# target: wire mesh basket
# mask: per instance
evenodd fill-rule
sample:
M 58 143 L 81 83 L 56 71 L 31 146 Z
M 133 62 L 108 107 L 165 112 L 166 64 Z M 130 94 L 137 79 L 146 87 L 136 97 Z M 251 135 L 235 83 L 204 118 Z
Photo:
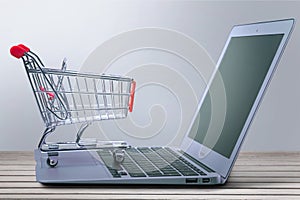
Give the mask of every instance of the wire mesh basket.
M 97 75 L 81 73 L 69 71 L 64 71 L 52 69 L 43 69 L 43 73 L 38 69 L 28 69 L 28 73 L 35 96 L 41 112 L 41 114 L 46 126 L 53 126 L 77 123 L 97 121 L 101 120 L 125 118 L 127 114 L 132 108 L 132 97 L 133 91 L 131 91 L 134 83 L 132 79 L 124 77 L 108 75 Z
M 64 60 L 61 69 L 57 69 L 45 68 L 40 58 L 27 47 L 21 44 L 11 48 L 11 53 L 14 57 L 22 59 L 43 120 L 46 126 L 46 129 L 40 142 L 39 147 L 45 143 L 46 136 L 55 130 L 55 126 L 79 123 L 85 124 L 77 134 L 78 140 L 84 130 L 91 122 L 95 121 L 126 118 L 128 111 L 132 112 L 136 82 L 131 78 L 122 76 L 108 75 L 104 74 L 100 75 L 66 70 L 66 60 Z

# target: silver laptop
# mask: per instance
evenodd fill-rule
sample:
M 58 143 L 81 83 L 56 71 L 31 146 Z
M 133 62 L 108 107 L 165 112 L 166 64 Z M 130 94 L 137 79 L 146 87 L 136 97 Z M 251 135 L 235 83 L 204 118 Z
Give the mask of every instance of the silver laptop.
M 44 183 L 85 183 L 108 184 L 184 184 L 205 185 L 224 184 L 228 178 L 248 129 L 279 60 L 290 36 L 294 23 L 294 19 L 283 20 L 233 26 L 217 65 L 216 70 L 208 84 L 206 91 L 200 102 L 189 129 L 184 138 L 180 147 L 132 147 L 125 142 L 111 143 L 102 148 L 93 148 L 70 151 L 47 151 L 35 150 L 36 170 L 37 181 Z

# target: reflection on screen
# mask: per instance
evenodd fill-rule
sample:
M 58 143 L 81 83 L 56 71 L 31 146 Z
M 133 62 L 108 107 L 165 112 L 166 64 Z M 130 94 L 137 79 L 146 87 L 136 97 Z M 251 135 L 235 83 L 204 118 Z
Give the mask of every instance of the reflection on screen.
M 223 58 L 220 64 L 219 69 L 204 100 L 199 113 L 191 131 L 189 137 L 224 156 L 229 158 L 233 150 L 260 89 L 284 34 L 277 34 L 273 35 L 264 35 L 241 37 L 232 37 Z

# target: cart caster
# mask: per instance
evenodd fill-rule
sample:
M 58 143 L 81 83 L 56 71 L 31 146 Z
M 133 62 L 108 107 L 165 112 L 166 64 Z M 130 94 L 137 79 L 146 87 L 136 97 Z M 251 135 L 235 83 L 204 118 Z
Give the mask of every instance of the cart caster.
M 51 167 L 53 168 L 54 167 L 58 164 L 58 160 L 56 159 L 55 159 L 48 157 L 47 160 L 47 164 Z
M 125 158 L 125 151 L 123 150 L 117 149 L 116 148 L 113 152 L 114 161 L 117 163 L 121 164 L 124 160 Z

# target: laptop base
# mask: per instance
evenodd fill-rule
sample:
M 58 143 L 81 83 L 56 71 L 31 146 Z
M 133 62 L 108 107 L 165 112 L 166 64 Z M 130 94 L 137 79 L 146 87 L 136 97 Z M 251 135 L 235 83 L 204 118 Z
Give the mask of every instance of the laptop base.
M 44 152 L 37 149 L 35 150 L 36 170 L 36 178 L 38 182 L 48 184 L 154 184 L 177 185 L 184 185 L 188 184 L 195 185 L 212 185 L 221 184 L 222 181 L 219 175 L 215 173 L 208 173 L 204 176 L 199 175 L 195 176 L 173 176 L 169 175 L 157 177 L 145 175 L 144 177 L 132 177 L 127 174 L 118 177 L 114 177 L 110 170 L 110 168 L 99 155 L 99 149 L 91 150 L 70 151 Z M 56 161 L 56 165 L 52 167 L 48 159 Z

